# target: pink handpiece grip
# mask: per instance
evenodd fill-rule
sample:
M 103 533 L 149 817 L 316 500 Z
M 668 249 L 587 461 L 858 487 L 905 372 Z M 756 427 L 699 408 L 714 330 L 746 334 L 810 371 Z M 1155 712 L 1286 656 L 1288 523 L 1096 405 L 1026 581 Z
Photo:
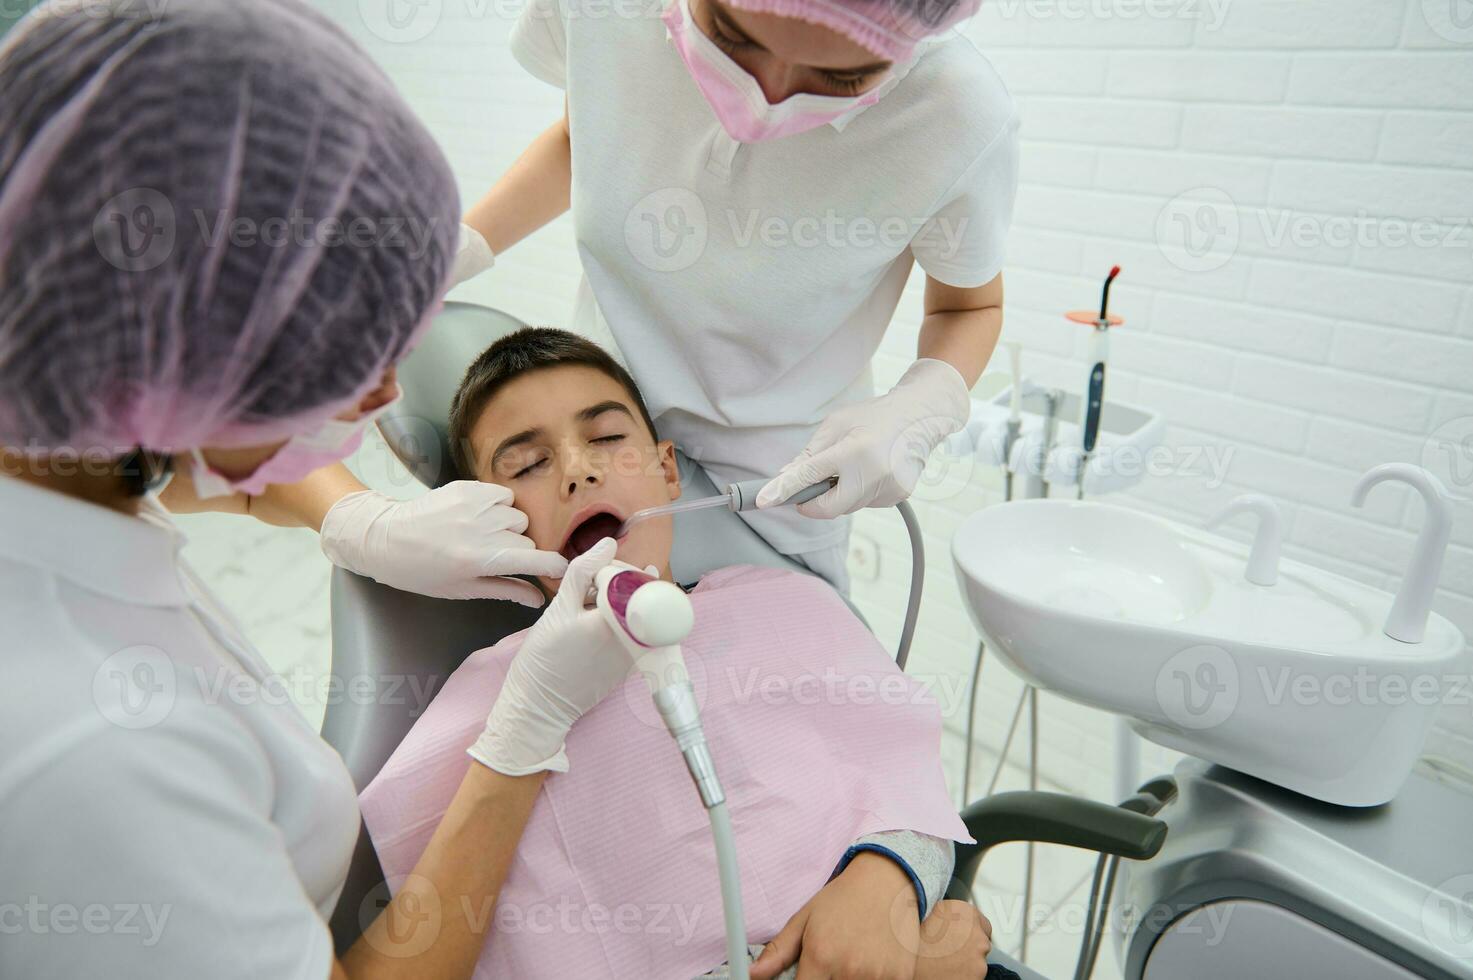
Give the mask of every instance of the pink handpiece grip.
M 626 616 L 629 603 L 635 592 L 642 586 L 659 580 L 641 571 L 630 570 L 620 572 L 610 579 L 606 591 L 609 606 L 619 624 L 630 639 L 642 646 L 649 646 L 640 641 L 629 628 Z

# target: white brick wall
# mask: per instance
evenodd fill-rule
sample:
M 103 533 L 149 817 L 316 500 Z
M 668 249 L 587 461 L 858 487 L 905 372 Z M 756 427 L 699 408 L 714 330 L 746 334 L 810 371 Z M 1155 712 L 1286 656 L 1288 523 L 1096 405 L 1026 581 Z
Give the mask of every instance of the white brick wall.
M 1437 462 L 1428 436 L 1473 430 L 1473 32 L 1453 17 L 1452 0 L 988 0 L 969 33 L 997 64 L 1024 109 L 1025 165 L 1009 265 L 1007 338 L 1026 345 L 1026 372 L 1042 383 L 1078 387 L 1085 334 L 1058 314 L 1096 302 L 1100 278 L 1114 261 L 1124 265 L 1113 307 L 1130 321 L 1114 341 L 1110 395 L 1161 408 L 1171 420 L 1170 444 L 1232 453 L 1223 486 L 1187 471 L 1143 485 L 1124 502 L 1171 517 L 1198 521 L 1235 493 L 1262 489 L 1286 505 L 1290 554 L 1383 587 L 1394 587 L 1420 521 L 1420 505 L 1401 487 L 1379 487 L 1361 511 L 1349 506 L 1350 488 L 1367 467 L 1385 461 Z M 560 94 L 527 78 L 507 55 L 504 42 L 515 4 L 438 0 L 439 24 L 416 44 L 386 44 L 368 32 L 354 0 L 319 0 L 367 43 L 443 140 L 467 197 L 481 193 L 560 108 Z M 956 491 L 922 495 L 931 575 L 914 664 L 919 671 L 968 672 L 976 640 L 958 598 L 947 553 L 947 538 L 964 514 L 1000 498 L 995 475 L 977 472 Z M 565 218 L 503 257 L 495 271 L 465 292 L 536 322 L 565 323 L 578 270 Z M 1042 760 L 1048 784 L 1101 797 L 1109 794 L 1108 722 L 1089 710 L 1045 698 Z M 881 545 L 880 582 L 857 582 L 856 593 L 882 636 L 896 635 L 907 562 L 905 539 L 893 514 L 868 513 L 859 528 Z M 1473 507 L 1463 503 L 1436 607 L 1473 635 Z M 1218 237 L 1219 267 L 1203 269 L 1182 252 L 1171 215 L 1195 216 L 1195 199 L 1215 200 L 1237 219 L 1237 234 Z M 981 693 L 981 777 L 989 770 L 1019 686 L 994 663 Z M 913 280 L 876 366 L 880 382 L 895 378 L 913 355 L 920 313 L 920 283 Z M 1434 746 L 1473 764 L 1473 705 L 1446 710 Z M 1169 765 L 1168 753 L 1147 749 L 1146 771 Z M 1473 493 L 1473 473 L 1463 472 L 1457 491 Z
M 1150 510 L 1190 519 L 1207 514 L 1222 500 L 1247 488 L 1275 494 L 1289 505 L 1291 553 L 1383 587 L 1395 587 L 1422 509 L 1405 491 L 1373 494 L 1363 511 L 1349 506 L 1349 489 L 1363 469 L 1387 460 L 1437 462 L 1428 434 L 1470 424 L 1473 361 L 1473 33 L 1451 17 L 1453 0 L 1236 0 L 1223 7 L 1183 0 L 1150 6 L 1130 28 L 1121 24 L 1140 4 L 989 2 L 969 33 L 987 50 L 1023 105 L 1026 152 L 1018 226 L 1008 274 L 1010 316 L 1006 335 L 1029 346 L 1029 371 L 1050 382 L 1075 382 L 1084 337 L 1038 326 L 1055 311 L 1092 301 L 1095 280 L 1113 260 L 1126 267 L 1116 292 L 1117 309 L 1131 320 L 1113 346 L 1112 393 L 1162 409 L 1174 423 L 1168 440 L 1235 449 L 1223 489 L 1183 476 L 1142 487 L 1130 500 Z M 1158 239 L 1158 217 L 1181 193 L 1225 202 L 1238 221 L 1219 268 L 1197 272 L 1174 265 L 1180 253 Z M 1468 581 L 1473 508 L 1464 503 L 1437 608 L 1473 633 L 1473 584 Z M 1436 746 L 1473 760 L 1473 705 L 1447 709 Z M 1049 743 L 1044 760 L 1056 777 L 1077 785 L 1052 760 L 1069 745 Z

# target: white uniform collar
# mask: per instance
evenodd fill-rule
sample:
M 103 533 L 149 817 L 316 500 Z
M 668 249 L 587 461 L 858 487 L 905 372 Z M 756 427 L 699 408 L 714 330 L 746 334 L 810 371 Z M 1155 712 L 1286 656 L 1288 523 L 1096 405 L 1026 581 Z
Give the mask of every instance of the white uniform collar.
M 42 569 L 73 582 L 83 589 L 128 603 L 147 606 L 184 606 L 190 602 L 178 572 L 179 552 L 185 536 L 145 504 L 144 516 L 130 516 L 9 477 L 0 476 L 0 557 Z

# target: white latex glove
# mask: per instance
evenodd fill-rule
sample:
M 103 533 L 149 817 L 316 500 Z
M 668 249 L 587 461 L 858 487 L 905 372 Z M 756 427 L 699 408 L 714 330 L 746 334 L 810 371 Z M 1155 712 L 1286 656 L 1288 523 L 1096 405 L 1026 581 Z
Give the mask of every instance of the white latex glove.
M 837 409 L 824 420 L 800 455 L 783 467 L 756 497 L 759 509 L 779 504 L 808 486 L 836 476 L 838 485 L 826 493 L 798 507 L 799 513 L 812 518 L 834 518 L 871 506 L 892 506 L 909 497 L 918 482 L 931 452 L 948 436 L 964 427 L 970 414 L 970 392 L 960 373 L 948 362 L 924 357 L 916 361 L 886 395 Z
M 451 287 L 456 286 L 492 268 L 495 258 L 491 248 L 482 234 L 467 224 L 461 223 L 457 250 L 451 273 Z
M 500 485 L 470 481 L 456 481 L 411 500 L 396 500 L 370 490 L 349 494 L 336 503 L 325 516 L 321 530 L 321 547 L 332 563 L 400 590 L 449 599 L 495 598 L 512 600 L 535 608 L 544 605 L 543 594 L 536 584 L 504 576 L 517 575 L 561 577 L 569 563 L 555 552 L 539 550 L 523 533 L 529 521 L 525 513 L 512 507 L 513 491 Z
M 563 743 L 573 724 L 621 684 L 632 666 L 632 660 L 615 638 L 607 622 L 596 608 L 585 608 L 597 572 L 614 561 L 616 541 L 607 537 L 570 563 L 556 595 L 517 651 L 483 732 L 467 751 L 472 758 L 499 772 L 515 776 L 546 770 L 566 772 L 569 766 Z

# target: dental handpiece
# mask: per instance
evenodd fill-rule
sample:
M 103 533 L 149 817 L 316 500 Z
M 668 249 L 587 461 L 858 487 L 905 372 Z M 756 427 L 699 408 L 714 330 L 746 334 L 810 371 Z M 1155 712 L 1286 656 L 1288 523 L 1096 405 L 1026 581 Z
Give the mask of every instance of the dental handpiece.
M 644 678 L 663 721 L 676 740 L 707 809 L 725 800 L 700 724 L 699 711 L 680 646 L 693 627 L 694 614 L 689 597 L 679 587 L 622 564 L 610 564 L 595 575 L 596 603 L 614 634 Z
M 759 493 L 771 480 L 765 477 L 729 484 L 725 492 L 709 497 L 677 501 L 637 511 L 624 521 L 615 534 L 616 539 L 624 537 L 632 527 L 649 519 L 685 512 L 721 507 L 737 512 L 757 509 L 756 499 Z M 827 492 L 837 484 L 837 477 L 832 477 L 801 490 L 777 506 L 797 505 L 813 499 Z
M 733 826 L 701 725 L 699 710 L 680 647 L 694 626 L 694 612 L 688 595 L 680 587 L 623 564 L 610 564 L 595 575 L 596 604 L 617 639 L 631 657 L 647 683 L 657 709 L 681 751 L 711 821 L 722 896 L 728 964 L 732 980 L 749 980 L 747 940 Z

